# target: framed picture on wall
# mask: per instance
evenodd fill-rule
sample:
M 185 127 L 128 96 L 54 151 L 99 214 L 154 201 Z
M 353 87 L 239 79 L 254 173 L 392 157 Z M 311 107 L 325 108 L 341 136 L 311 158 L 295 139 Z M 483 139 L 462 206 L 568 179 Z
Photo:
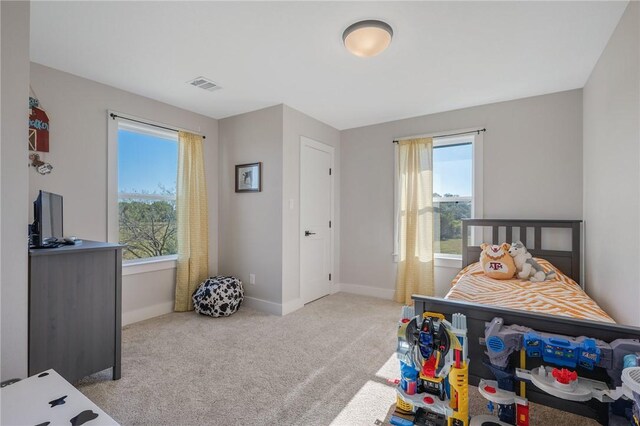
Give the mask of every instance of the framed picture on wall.
M 258 163 L 243 164 L 235 166 L 235 193 L 250 192 L 261 192 L 262 188 L 262 162 L 256 162 Z

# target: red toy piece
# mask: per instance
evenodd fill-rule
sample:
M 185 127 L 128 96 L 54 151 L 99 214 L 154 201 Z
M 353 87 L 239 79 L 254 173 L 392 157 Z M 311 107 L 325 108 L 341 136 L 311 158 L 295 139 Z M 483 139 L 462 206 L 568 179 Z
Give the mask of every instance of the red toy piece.
M 525 400 L 516 401 L 516 426 L 529 426 L 529 407 L 528 402 L 525 398 Z
M 436 356 L 434 355 L 435 356 L 431 356 L 428 360 L 424 361 L 422 372 L 422 373 L 425 377 L 434 378 L 436 373 Z
M 424 403 L 428 404 L 432 404 L 434 403 L 434 399 L 428 396 L 427 396 L 423 398 Z
M 555 368 L 551 371 L 553 376 L 560 384 L 568 384 L 573 381 L 577 380 L 578 376 L 576 372 L 564 368 L 560 369 Z

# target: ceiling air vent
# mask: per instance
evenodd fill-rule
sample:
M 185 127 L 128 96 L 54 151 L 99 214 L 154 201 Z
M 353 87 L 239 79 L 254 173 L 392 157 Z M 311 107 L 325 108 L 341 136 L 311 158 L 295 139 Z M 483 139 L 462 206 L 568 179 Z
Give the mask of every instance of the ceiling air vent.
M 188 82 L 190 84 L 195 87 L 196 87 L 209 91 L 214 91 L 221 88 L 219 85 L 211 80 L 201 76 L 194 79 Z

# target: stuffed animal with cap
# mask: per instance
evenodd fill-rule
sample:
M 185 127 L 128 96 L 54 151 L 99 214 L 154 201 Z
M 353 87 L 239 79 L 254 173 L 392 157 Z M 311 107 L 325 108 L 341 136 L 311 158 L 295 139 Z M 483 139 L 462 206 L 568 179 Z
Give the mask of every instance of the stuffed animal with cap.
M 510 245 L 506 243 L 499 245 L 492 245 L 484 243 L 480 246 L 482 250 L 480 257 L 480 262 L 485 275 L 491 278 L 503 280 L 510 279 L 514 277 L 516 271 L 516 267 L 513 259 L 509 254 Z

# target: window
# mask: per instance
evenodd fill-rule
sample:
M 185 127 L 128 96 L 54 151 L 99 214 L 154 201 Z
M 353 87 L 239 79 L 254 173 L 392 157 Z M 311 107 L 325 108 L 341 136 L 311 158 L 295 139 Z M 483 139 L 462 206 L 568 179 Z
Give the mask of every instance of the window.
M 436 259 L 436 266 L 459 267 L 462 250 L 462 218 L 482 218 L 482 133 L 451 137 L 434 137 L 432 157 L 434 243 L 434 252 Z M 400 184 L 398 168 L 398 151 L 396 147 L 395 196 L 395 212 L 394 261 L 399 262 L 399 238 L 401 214 L 398 190 Z M 453 130 L 449 133 L 460 133 L 466 130 Z M 472 240 L 478 236 L 470 235 Z
M 128 246 L 123 253 L 123 260 L 147 259 L 177 254 L 176 199 L 176 192 L 178 149 L 177 133 L 118 119 L 117 136 L 117 165 L 118 241 Z
M 473 217 L 473 136 L 465 139 L 434 139 L 433 156 L 433 190 L 434 226 L 434 253 L 446 255 L 462 255 L 462 219 Z

